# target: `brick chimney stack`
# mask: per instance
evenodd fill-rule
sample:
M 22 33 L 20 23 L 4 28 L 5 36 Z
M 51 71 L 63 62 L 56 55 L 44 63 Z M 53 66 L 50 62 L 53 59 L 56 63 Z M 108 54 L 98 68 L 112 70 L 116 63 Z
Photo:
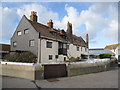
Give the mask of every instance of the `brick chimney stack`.
M 71 38 L 72 34 L 72 24 L 68 22 L 67 25 L 67 32 L 66 32 Z
M 51 28 L 53 28 L 53 23 L 51 19 L 47 22 L 47 25 Z
M 37 22 L 37 14 L 36 16 L 37 12 L 33 11 L 31 11 L 30 20 L 36 22 Z
M 87 33 L 86 35 L 86 44 L 89 49 L 89 38 Z

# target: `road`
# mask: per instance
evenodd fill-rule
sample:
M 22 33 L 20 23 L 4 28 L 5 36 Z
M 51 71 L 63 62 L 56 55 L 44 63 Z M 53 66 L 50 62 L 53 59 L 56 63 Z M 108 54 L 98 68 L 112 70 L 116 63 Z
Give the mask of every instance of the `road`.
M 89 74 L 76 76 L 70 77 L 59 78 L 55 79 L 47 80 L 37 80 L 34 82 L 30 80 L 17 78 L 9 77 L 4 77 L 2 78 L 3 80 L 2 84 L 3 88 L 40 88 L 38 87 L 43 88 L 118 88 L 118 69 L 116 68 L 114 69 L 109 71 L 96 73 Z

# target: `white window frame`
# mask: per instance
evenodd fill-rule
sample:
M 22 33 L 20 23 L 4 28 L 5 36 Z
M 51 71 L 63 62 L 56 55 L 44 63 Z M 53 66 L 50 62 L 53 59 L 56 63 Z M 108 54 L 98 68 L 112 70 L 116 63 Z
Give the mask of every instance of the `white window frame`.
M 17 36 L 21 36 L 22 34 L 21 30 L 20 32 L 19 30 L 17 33 Z
M 29 29 L 25 29 L 24 32 L 24 34 L 28 34 L 29 33 Z
M 35 41 L 34 40 L 30 40 L 29 43 L 30 48 L 31 47 L 35 46 Z

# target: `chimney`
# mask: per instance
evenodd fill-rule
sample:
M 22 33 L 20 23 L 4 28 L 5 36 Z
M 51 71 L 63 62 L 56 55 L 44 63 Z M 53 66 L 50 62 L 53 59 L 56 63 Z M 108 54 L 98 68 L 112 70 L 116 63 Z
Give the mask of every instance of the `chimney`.
M 51 19 L 47 22 L 47 25 L 51 28 L 53 28 L 53 23 Z
M 37 12 L 33 11 L 31 11 L 30 20 L 36 22 L 37 22 L 37 14 L 36 16 Z
M 66 33 L 70 36 L 72 36 L 72 24 L 68 22 L 67 25 L 67 32 Z
M 89 38 L 87 33 L 86 35 L 86 44 L 88 48 L 89 46 Z

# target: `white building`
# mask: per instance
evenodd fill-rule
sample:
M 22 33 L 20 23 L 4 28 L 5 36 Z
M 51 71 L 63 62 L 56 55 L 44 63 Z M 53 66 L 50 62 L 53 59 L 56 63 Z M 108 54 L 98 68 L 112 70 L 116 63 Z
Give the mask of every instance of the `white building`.
M 14 51 L 18 50 L 25 51 L 30 51 L 34 53 L 34 54 L 38 56 L 38 61 L 41 62 L 47 63 L 50 62 L 59 62 L 63 61 L 68 60 L 70 59 L 68 58 L 75 57 L 75 58 L 80 57 L 80 59 L 82 55 L 87 55 L 88 53 L 88 33 L 86 36 L 86 43 L 82 38 L 72 34 L 72 24 L 68 22 L 67 25 L 67 29 L 65 33 L 65 30 L 60 30 L 53 28 L 53 24 L 52 20 L 49 20 L 47 23 L 47 25 L 43 25 L 43 24 L 37 22 L 37 18 L 36 12 L 32 11 L 30 16 L 30 20 L 24 15 L 21 20 L 18 26 L 11 39 L 11 50 Z
M 107 49 L 108 49 L 114 53 L 116 58 L 118 59 L 118 57 L 120 54 L 120 44 L 112 44 L 114 45 L 109 45 L 104 48 Z

